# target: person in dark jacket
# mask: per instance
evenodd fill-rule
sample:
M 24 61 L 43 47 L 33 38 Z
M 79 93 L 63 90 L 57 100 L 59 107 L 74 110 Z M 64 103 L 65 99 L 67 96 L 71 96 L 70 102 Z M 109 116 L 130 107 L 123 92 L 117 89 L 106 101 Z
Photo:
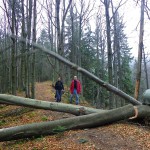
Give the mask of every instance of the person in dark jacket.
M 57 82 L 55 83 L 56 97 L 56 102 L 61 102 L 62 91 L 64 91 L 64 89 L 63 82 L 62 82 L 60 77 L 59 77 Z
M 70 92 L 71 94 L 70 99 L 70 103 L 72 103 L 72 98 L 74 94 L 76 97 L 76 105 L 80 104 L 79 103 L 79 98 L 78 94 L 82 93 L 81 92 L 81 84 L 79 80 L 78 81 L 77 76 L 74 76 L 74 78 L 71 83 L 70 88 Z

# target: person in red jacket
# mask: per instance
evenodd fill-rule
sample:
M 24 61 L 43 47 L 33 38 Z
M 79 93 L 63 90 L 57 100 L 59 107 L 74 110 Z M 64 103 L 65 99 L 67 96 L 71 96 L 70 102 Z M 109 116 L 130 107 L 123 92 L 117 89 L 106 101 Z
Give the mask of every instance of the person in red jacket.
M 70 88 L 70 92 L 71 94 L 70 99 L 70 103 L 72 103 L 72 98 L 74 94 L 76 97 L 76 105 L 80 104 L 79 103 L 79 95 L 77 95 L 81 93 L 81 84 L 79 80 L 78 81 L 77 76 L 74 76 L 74 78 L 71 83 Z

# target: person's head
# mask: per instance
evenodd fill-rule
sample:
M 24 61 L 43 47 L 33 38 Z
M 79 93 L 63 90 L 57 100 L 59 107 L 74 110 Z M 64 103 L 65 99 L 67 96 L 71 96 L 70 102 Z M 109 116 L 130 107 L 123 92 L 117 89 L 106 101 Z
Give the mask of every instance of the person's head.
M 60 79 L 62 78 L 58 77 L 58 81 L 62 80 Z
M 77 76 L 74 76 L 74 80 L 77 80 Z

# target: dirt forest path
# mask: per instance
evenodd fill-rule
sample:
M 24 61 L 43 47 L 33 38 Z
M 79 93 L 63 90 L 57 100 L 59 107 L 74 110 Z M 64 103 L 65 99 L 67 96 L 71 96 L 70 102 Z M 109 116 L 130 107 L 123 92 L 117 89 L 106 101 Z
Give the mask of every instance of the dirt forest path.
M 129 123 L 123 121 L 113 124 L 90 129 L 78 130 L 74 130 L 68 131 L 54 135 L 44 136 L 37 138 L 23 139 L 14 141 L 0 142 L 0 150 L 150 150 L 150 128 L 148 127 L 137 124 Z M 16 115 L 12 115 L 12 112 L 19 111 L 22 107 L 14 106 L 0 106 L 0 128 L 7 127 L 36 122 L 46 121 L 50 121 L 67 117 L 71 117 L 72 115 L 64 113 L 45 110 L 31 110 L 26 112 L 22 112 Z M 51 87 L 52 83 L 48 81 L 46 82 L 36 84 L 36 99 L 51 101 L 55 101 L 54 96 L 56 91 Z M 66 96 L 64 93 L 62 100 L 62 102 L 66 102 Z M 18 95 L 22 96 L 22 93 L 18 93 Z M 11 114 L 11 115 L 7 115 L 5 114 Z

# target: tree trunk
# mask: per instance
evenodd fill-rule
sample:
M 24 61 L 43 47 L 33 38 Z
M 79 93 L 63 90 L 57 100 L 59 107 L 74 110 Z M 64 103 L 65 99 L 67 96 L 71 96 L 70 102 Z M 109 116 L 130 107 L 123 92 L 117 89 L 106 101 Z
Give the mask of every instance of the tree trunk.
M 35 53 L 33 53 L 32 62 L 32 72 L 31 75 L 32 73 L 31 78 L 31 98 L 35 98 Z M 34 0 L 33 16 L 33 28 L 32 26 L 33 30 L 32 34 L 33 32 L 33 37 L 32 41 L 35 42 L 36 42 L 36 17 L 37 19 L 36 12 L 36 0 Z M 33 48 L 34 50 L 34 47 Z
M 16 42 L 16 38 L 12 38 L 12 42 L 13 42 L 12 46 L 11 59 L 12 62 L 11 69 L 12 82 L 11 85 L 12 89 L 10 90 L 12 90 L 12 94 L 15 95 L 16 95 L 16 67 L 15 54 Z M 13 35 L 15 35 L 15 1 L 13 0 L 12 3 L 12 23 L 11 30 Z
M 106 110 L 102 110 L 96 109 L 80 106 L 73 105 L 61 103 L 53 102 L 44 101 L 33 99 L 20 97 L 11 95 L 1 94 L 0 95 L 0 103 L 5 104 L 16 105 L 29 107 L 34 108 L 49 110 L 62 112 L 74 114 L 72 115 L 75 115 L 88 114 L 96 112 L 103 112 Z
M 31 37 L 32 29 L 31 31 L 32 19 L 32 6 L 33 2 L 29 0 L 29 1 L 26 2 L 28 3 L 27 10 L 27 37 L 28 41 L 31 41 Z M 30 97 L 30 79 L 31 67 L 30 63 L 29 54 L 27 54 L 26 63 L 26 69 L 25 73 L 26 71 L 26 77 L 25 75 L 26 81 L 26 97 Z M 27 46 L 27 50 L 29 53 L 30 49 L 30 43 L 32 42 L 28 42 Z
M 57 28 L 57 44 L 58 54 L 64 57 L 64 40 L 65 42 L 64 35 L 65 25 L 65 21 L 67 14 L 72 2 L 72 0 L 69 0 L 69 2 L 66 8 L 65 7 L 65 1 L 63 1 L 63 11 L 61 23 L 60 25 L 60 0 L 56 0 L 56 20 L 57 26 L 56 24 Z M 59 62 L 59 68 L 60 76 L 61 78 L 65 78 L 64 65 Z
M 143 94 L 143 104 L 148 105 L 150 106 L 150 89 L 147 89 Z
M 22 45 L 22 46 L 21 50 L 22 48 L 21 52 L 22 56 L 21 57 L 21 78 L 20 76 L 21 79 L 20 88 L 24 90 L 25 92 L 25 75 L 26 71 L 25 73 L 26 61 L 26 53 L 25 55 L 26 49 L 26 43 L 23 42 Z M 22 36 L 25 40 L 26 38 L 26 36 L 25 29 L 26 31 L 25 26 L 25 19 L 24 4 L 24 0 L 22 0 L 22 6 L 21 4 L 22 8 L 22 12 L 21 10 L 22 14 L 22 27 L 21 25 L 22 32 Z
M 52 121 L 37 123 L 35 123 L 24 125 L 13 127 L 0 129 L 0 141 L 5 141 L 18 139 L 22 138 L 33 137 L 37 137 L 37 136 L 53 134 L 67 130 L 74 129 L 79 129 L 95 127 L 103 125 L 108 124 L 121 120 L 127 119 L 135 115 L 135 110 L 133 106 L 132 105 L 128 105 L 126 106 L 111 110 L 109 110 L 106 112 L 99 113 L 95 113 L 87 115 L 69 118 Z M 146 107 L 150 107 L 148 106 L 139 106 L 141 107 L 137 108 L 139 116 L 143 116 L 143 114 L 145 114 L 144 116 L 149 114 L 150 117 L 150 109 Z
M 146 89 L 149 89 L 149 84 L 148 73 L 146 60 L 144 48 L 143 47 L 143 52 L 144 64 L 144 68 L 146 81 Z
M 100 67 L 105 65 L 102 65 L 102 58 L 100 61 L 100 51 L 101 49 L 101 52 L 103 48 L 102 47 L 102 35 L 101 31 L 102 33 L 101 29 L 102 31 L 101 26 L 101 16 L 100 18 L 98 14 L 96 20 L 96 34 L 95 32 L 96 36 L 96 65 L 97 65 L 96 69 L 96 73 L 97 77 L 102 77 L 101 74 L 103 71 L 102 67 Z M 102 106 L 102 101 L 103 97 L 101 93 L 101 88 L 98 84 L 97 88 L 97 92 L 96 99 L 95 104 L 96 102 L 96 108 L 101 108 Z M 99 51 L 99 46 L 100 48 L 100 49 Z M 102 56 L 102 53 L 101 54 Z
M 56 9 L 55 7 L 56 11 L 56 23 L 57 37 L 57 52 L 59 53 L 60 37 L 60 32 L 61 34 L 60 27 L 60 17 L 59 19 L 60 15 L 60 0 L 56 0 Z
M 110 4 L 109 0 L 104 0 L 105 9 L 106 21 L 107 35 L 107 44 L 108 58 L 108 76 L 109 84 L 113 84 L 112 69 L 112 56 L 111 41 L 110 28 L 110 24 L 109 9 L 109 2 Z M 113 108 L 114 103 L 113 100 L 113 96 L 111 92 L 109 92 L 109 107 L 110 109 Z
M 73 5 L 72 3 L 70 10 L 71 25 L 71 46 L 70 59 L 73 63 L 77 64 L 77 45 L 76 47 L 77 39 L 76 41 L 77 37 L 77 31 L 75 16 L 74 18 L 75 15 L 73 11 L 74 6 L 73 8 L 74 3 Z M 71 70 L 71 74 L 73 77 L 76 73 L 77 74 L 75 70 Z
M 142 57 L 143 42 L 144 30 L 144 12 L 145 0 L 141 0 L 141 11 L 140 26 L 140 30 L 139 39 L 138 54 L 138 62 L 137 69 L 136 78 L 135 91 L 134 95 L 135 99 L 139 100 L 138 99 L 140 86 L 141 75 L 141 71 Z

